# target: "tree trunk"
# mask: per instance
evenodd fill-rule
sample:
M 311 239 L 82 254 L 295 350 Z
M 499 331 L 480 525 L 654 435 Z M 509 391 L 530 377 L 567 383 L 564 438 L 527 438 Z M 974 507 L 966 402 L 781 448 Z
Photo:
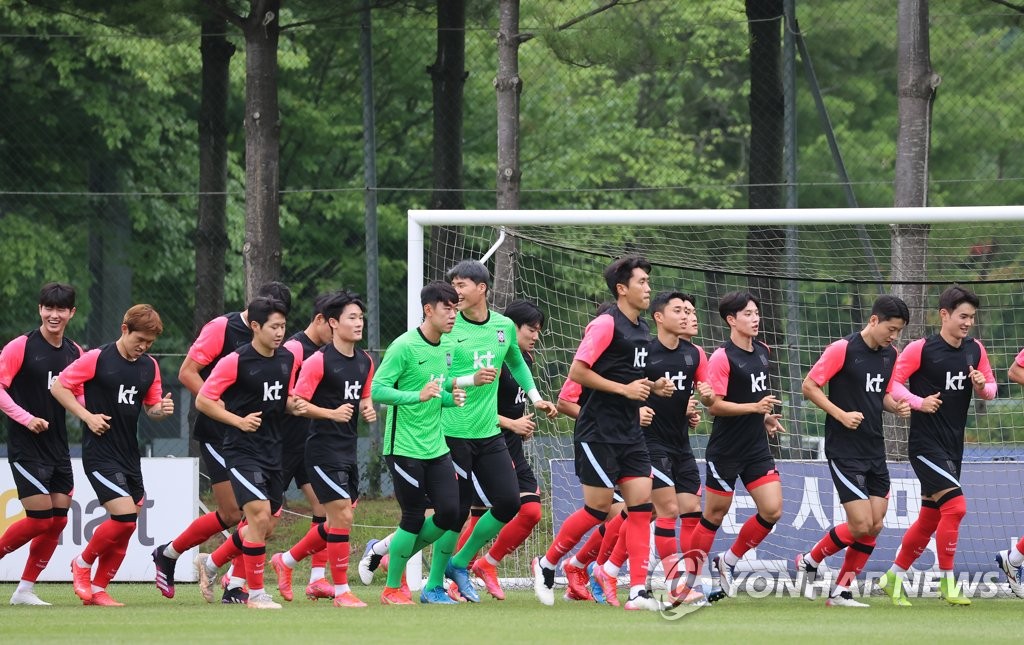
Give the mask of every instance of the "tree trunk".
M 931 69 L 927 0 L 898 0 L 898 131 L 894 194 L 895 207 L 927 206 L 931 115 L 936 89 L 942 79 Z M 892 230 L 892 280 L 897 283 L 892 290 L 908 304 L 912 319 L 901 335 L 905 341 L 922 337 L 927 305 L 925 301 L 926 255 L 929 225 L 893 225 Z M 906 458 L 907 424 L 891 418 L 885 427 L 887 456 L 891 459 Z
M 519 0 L 499 0 L 498 68 L 495 80 L 497 107 L 497 208 L 514 210 L 520 208 L 520 191 L 521 179 L 519 130 L 522 81 L 518 73 L 519 27 Z M 496 251 L 492 305 L 502 311 L 515 298 L 515 238 L 510 234 Z
M 204 323 L 224 312 L 225 261 L 228 243 L 226 230 L 227 172 L 227 103 L 229 87 L 229 64 L 235 48 L 226 39 L 226 20 L 219 18 L 207 18 L 202 24 L 201 54 L 202 58 L 200 115 L 198 124 L 199 142 L 199 189 L 198 218 L 195 236 L 196 264 L 194 330 L 197 334 Z
M 432 79 L 433 95 L 433 156 L 434 190 L 430 205 L 432 209 L 460 210 L 464 208 L 462 190 L 462 171 L 463 97 L 465 80 L 469 74 L 465 70 L 465 0 L 438 0 L 436 60 L 426 68 Z M 462 259 L 462 235 L 457 229 L 433 225 L 430 234 L 430 261 L 425 274 L 426 279 L 442 279 L 446 270 L 457 261 Z
M 91 213 L 89 239 L 89 264 L 91 283 L 89 289 L 90 310 L 87 322 L 85 341 L 90 348 L 96 348 L 118 336 L 124 313 L 132 304 L 132 271 L 128 257 L 132 238 L 132 221 L 123 197 L 116 195 L 121 189 L 120 161 L 113 159 L 90 160 L 88 167 L 90 192 L 100 194 L 94 200 L 95 210 Z
M 243 28 L 246 44 L 246 88 L 245 111 L 246 143 L 246 221 L 243 257 L 246 282 L 246 300 L 251 299 L 263 283 L 280 279 L 281 251 L 279 209 L 279 148 L 280 126 L 277 79 L 280 0 L 251 0 L 252 13 L 247 17 Z

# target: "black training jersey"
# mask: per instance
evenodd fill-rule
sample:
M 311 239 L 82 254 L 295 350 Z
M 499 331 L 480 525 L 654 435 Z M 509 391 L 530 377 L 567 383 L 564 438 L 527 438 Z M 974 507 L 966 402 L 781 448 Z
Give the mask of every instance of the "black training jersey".
M 66 410 L 50 395 L 50 387 L 59 374 L 82 354 L 81 347 L 65 337 L 59 347 L 51 345 L 39 330 L 35 329 L 10 341 L 0 353 L 0 383 L 8 392 L 15 404 L 30 416 L 20 420 L 29 423 L 34 416 L 48 421 L 48 429 L 36 434 L 13 418 L 8 418 L 8 458 L 11 462 L 22 461 L 52 464 L 65 462 L 70 458 L 66 426 Z
M 507 367 L 503 366 L 499 376 L 499 384 L 497 397 L 498 415 L 512 419 L 518 419 L 526 414 L 526 394 Z M 522 443 L 522 436 L 503 428 L 502 433 L 507 443 L 512 442 Z M 532 355 L 524 351 L 522 355 L 527 367 L 531 369 L 534 363 Z
M 204 381 L 208 379 L 214 367 L 219 360 L 243 346 L 252 342 L 253 336 L 251 330 L 243 318 L 241 312 L 232 312 L 213 319 L 204 326 L 188 352 L 187 357 L 204 366 L 199 372 Z M 193 434 L 195 441 L 212 443 L 219 447 L 223 439 L 226 427 L 199 413 L 196 418 Z
M 594 372 L 608 380 L 625 384 L 643 378 L 648 349 L 651 339 L 646 321 L 640 318 L 635 324 L 616 306 L 596 318 L 587 327 L 574 359 L 588 364 Z M 581 399 L 581 409 L 575 427 L 574 440 L 621 444 L 639 443 L 643 441 L 643 434 L 639 425 L 639 408 L 643 403 L 613 393 L 594 390 L 584 393 Z
M 676 349 L 667 348 L 656 336 L 651 342 L 646 360 L 645 376 L 654 382 L 663 377 L 672 381 L 676 389 L 671 397 L 663 397 L 652 394 L 644 403 L 655 412 L 652 422 L 646 429 L 645 435 L 647 442 L 656 444 L 681 455 L 693 455 L 689 440 L 689 419 L 686 412 L 696 381 L 707 381 L 707 359 L 703 349 L 681 338 Z
M 304 361 L 295 388 L 295 395 L 319 407 L 332 410 L 346 404 L 354 406 L 352 416 L 348 422 L 341 423 L 327 419 L 313 419 L 306 444 L 307 468 L 318 464 L 333 464 L 354 462 L 356 458 L 357 436 L 360 401 L 370 396 L 374 367 L 371 357 L 366 352 L 357 348 L 352 356 L 347 356 L 338 351 L 333 344 L 328 344 Z
M 737 346 L 730 340 L 713 353 L 709 360 L 709 382 L 716 396 L 723 397 L 725 401 L 742 404 L 756 402 L 771 394 L 769 378 L 769 347 L 755 340 L 752 351 L 747 351 Z M 771 458 L 763 414 L 753 413 L 739 416 L 714 416 L 712 430 L 706 450 L 707 460 L 733 460 L 743 462 Z
M 286 414 L 282 421 L 282 438 L 284 453 L 304 452 L 306 440 L 309 435 L 311 419 Z M 284 343 L 284 347 L 296 355 L 300 356 L 303 363 L 321 348 L 302 331 L 295 334 Z M 296 376 L 295 382 L 297 383 L 301 372 L 301 366 L 299 376 Z

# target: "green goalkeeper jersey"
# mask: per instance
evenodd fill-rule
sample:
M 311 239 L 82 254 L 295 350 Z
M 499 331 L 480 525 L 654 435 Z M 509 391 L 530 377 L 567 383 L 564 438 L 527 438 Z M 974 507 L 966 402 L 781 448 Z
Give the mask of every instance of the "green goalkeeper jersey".
M 487 319 L 481 323 L 467 319 L 460 311 L 452 330 L 448 335 L 452 356 L 451 377 L 458 377 L 472 374 L 482 367 L 494 367 L 500 373 L 502 365 L 506 365 L 514 378 L 526 393 L 535 388 L 534 380 L 518 346 L 516 326 L 510 319 L 499 313 L 489 310 Z M 466 388 L 466 400 L 464 406 L 457 408 L 446 408 L 441 415 L 444 435 L 455 438 L 474 439 L 486 438 L 500 433 L 497 408 L 497 396 L 500 379 L 496 377 L 492 383 Z
M 432 380 L 439 380 L 443 387 L 451 387 L 450 371 L 453 361 L 449 340 L 443 334 L 438 344 L 430 343 L 417 327 L 402 334 L 389 346 L 372 381 L 371 396 L 373 401 L 387 406 L 385 413 L 383 447 L 382 453 L 421 459 L 431 459 L 449 452 L 441 428 L 441 407 L 455 405 L 451 392 L 442 390 L 442 396 L 420 402 L 420 391 Z

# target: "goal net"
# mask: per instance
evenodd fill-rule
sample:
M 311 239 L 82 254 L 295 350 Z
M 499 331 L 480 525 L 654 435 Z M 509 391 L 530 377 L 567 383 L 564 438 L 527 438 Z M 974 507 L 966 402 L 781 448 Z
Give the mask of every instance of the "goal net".
M 773 392 L 782 400 L 786 433 L 773 446 L 784 486 L 784 515 L 771 535 L 742 561 L 739 571 L 793 572 L 793 555 L 808 549 L 834 524 L 845 520 L 822 453 L 824 412 L 803 399 L 799 386 L 814 362 L 828 343 L 863 327 L 875 297 L 885 292 L 902 296 L 911 307 L 912 321 L 898 345 L 938 330 L 937 296 L 950 283 L 966 284 L 982 298 L 972 335 L 984 342 L 1000 388 L 995 401 L 976 401 L 967 422 L 962 480 L 969 510 L 962 525 L 956 567 L 976 582 L 995 578 L 994 553 L 1017 539 L 1024 516 L 1016 514 L 1024 488 L 1024 416 L 1020 405 L 1024 389 L 1007 381 L 1007 370 L 1024 342 L 1024 315 L 1016 313 L 1022 294 L 1023 208 L 969 208 L 760 211 L 543 211 L 410 211 L 410 325 L 420 322 L 418 291 L 424 280 L 441 277 L 457 260 L 485 258 L 499 289 L 492 291 L 493 306 L 499 310 L 512 299 L 530 299 L 542 308 L 548 318 L 534 358 L 540 392 L 555 400 L 585 327 L 601 303 L 611 299 L 601 275 L 604 268 L 615 257 L 636 252 L 650 259 L 652 292 L 676 290 L 696 295 L 700 330 L 695 341 L 710 354 L 729 334 L 716 309 L 721 294 L 747 288 L 761 298 L 761 339 L 772 348 L 775 372 L 771 375 Z M 524 547 L 505 562 L 504 576 L 527 576 L 530 557 L 543 552 L 561 521 L 580 505 L 580 489 L 573 470 L 572 421 L 563 417 L 551 422 L 542 419 L 526 450 L 544 489 L 545 519 Z M 906 426 L 887 414 L 886 431 L 893 490 L 884 529 L 866 571 L 884 571 L 892 561 L 904 531 L 920 511 L 919 485 L 906 459 Z M 753 501 L 741 489 L 717 537 L 714 552 L 727 548 L 753 510 Z M 712 422 L 705 410 L 703 423 L 691 434 L 691 444 L 701 460 Z M 936 570 L 935 541 L 915 564 L 919 571 Z M 842 554 L 829 563 L 839 569 Z

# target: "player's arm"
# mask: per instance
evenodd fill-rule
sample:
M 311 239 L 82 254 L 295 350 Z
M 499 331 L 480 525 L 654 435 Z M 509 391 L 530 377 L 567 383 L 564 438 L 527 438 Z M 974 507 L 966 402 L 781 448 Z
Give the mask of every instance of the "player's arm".
M 834 404 L 826 394 L 823 388 L 842 368 L 845 362 L 845 356 L 848 343 L 845 339 L 841 339 L 828 346 L 811 369 L 802 385 L 802 392 L 805 398 L 834 418 L 847 429 L 856 430 L 863 420 L 863 413 L 858 411 L 847 411 Z
M 146 393 L 143 399 L 143 403 L 147 416 L 155 420 L 162 420 L 173 414 L 174 410 L 174 405 L 170 391 L 162 395 L 162 382 L 158 362 L 151 356 L 147 357 L 153 361 L 155 372 L 154 379 Z
M 940 391 L 923 397 L 914 394 L 907 388 L 906 384 L 911 376 L 920 368 L 923 348 L 925 343 L 925 339 L 918 339 L 907 345 L 897 358 L 887 390 L 894 400 L 898 402 L 906 402 L 913 410 L 928 413 L 935 413 L 941 405 Z
M 329 420 L 339 423 L 346 423 L 351 419 L 354 408 L 353 404 L 347 403 L 333 409 L 321 407 L 312 403 L 313 396 L 322 381 L 323 373 L 323 352 L 315 352 L 304 362 L 293 392 L 294 396 L 306 402 L 304 413 L 300 415 L 308 418 Z
M 27 338 L 24 334 L 7 343 L 0 353 L 0 409 L 16 423 L 27 428 L 34 433 L 39 433 L 48 429 L 48 421 L 34 415 L 20 406 L 11 396 L 8 389 L 21 368 L 23 362 L 25 346 Z
M 1022 349 L 1016 357 L 1008 372 L 1008 378 L 1013 382 L 1024 386 L 1024 349 Z
M 514 344 L 506 353 L 504 359 L 504 365 L 508 367 L 514 379 L 523 390 L 535 408 L 540 411 L 544 412 L 547 418 L 554 418 L 558 413 L 557 406 L 542 398 L 537 389 L 529 366 L 523 357 L 518 344 Z M 512 333 L 511 337 L 515 338 L 516 331 L 514 326 L 510 324 L 506 334 Z
M 651 383 L 647 378 L 638 379 L 630 383 L 621 383 L 607 379 L 595 372 L 592 367 L 611 343 L 614 332 L 614 320 L 610 315 L 602 314 L 589 323 L 569 370 L 569 378 L 584 388 L 616 394 L 634 400 L 646 400 L 650 393 Z
M 442 398 L 442 405 L 445 400 L 441 383 L 436 380 L 429 380 L 420 390 L 399 390 L 395 386 L 409 370 L 415 369 L 415 364 L 410 356 L 408 347 L 404 345 L 393 345 L 386 352 L 379 368 L 372 380 L 371 393 L 372 399 L 378 403 L 386 405 L 415 405 L 437 397 Z
M 224 392 L 237 380 L 238 354 L 232 353 L 219 360 L 213 370 L 196 397 L 196 406 L 197 410 L 217 422 L 236 428 L 245 432 L 254 432 L 260 427 L 262 412 L 254 412 L 243 418 L 226 409 L 221 399 Z
M 301 345 L 298 341 L 290 341 L 284 344 L 284 348 L 291 353 L 293 359 L 288 384 L 288 395 L 286 401 L 286 413 L 296 416 L 304 416 L 307 408 L 307 401 L 294 395 L 297 378 L 303 362 L 303 351 Z
M 498 416 L 500 429 L 512 432 L 525 438 L 531 438 L 535 430 L 537 424 L 533 421 L 534 413 L 528 413 L 516 419 L 500 415 Z
M 975 395 L 985 400 L 990 400 L 994 399 L 997 393 L 997 386 L 987 354 L 987 351 L 980 341 L 975 341 L 979 347 L 980 353 L 980 358 L 977 366 L 969 366 L 969 377 L 972 381 Z
M 98 436 L 106 432 L 110 428 L 108 415 L 91 413 L 78 398 L 78 393 L 84 391 L 84 383 L 92 379 L 95 375 L 96 364 L 99 354 L 99 350 L 93 350 L 83 355 L 65 368 L 53 383 L 50 389 L 51 395 L 69 412 L 84 422 L 90 430 Z
M 578 418 L 580 407 L 578 402 L 582 393 L 582 389 L 579 384 L 567 378 L 558 395 L 557 406 L 559 412 L 569 417 L 574 419 Z
M 227 320 L 226 316 L 219 316 L 206 323 L 201 330 L 199 335 L 193 343 L 179 369 L 178 377 L 180 382 L 191 392 L 193 396 L 197 396 L 202 387 L 204 382 L 200 372 L 214 361 L 219 356 L 223 349 Z

